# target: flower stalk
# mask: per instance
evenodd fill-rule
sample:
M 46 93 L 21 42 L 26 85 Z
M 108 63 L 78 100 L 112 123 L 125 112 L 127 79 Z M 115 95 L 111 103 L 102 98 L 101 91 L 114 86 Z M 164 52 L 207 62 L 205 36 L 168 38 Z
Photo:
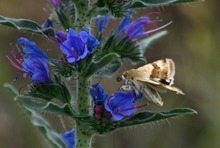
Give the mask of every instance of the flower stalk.
M 89 78 L 85 78 L 80 76 L 80 73 L 78 73 L 78 78 L 76 79 L 77 83 L 76 88 L 76 95 L 77 103 L 76 105 L 78 114 L 81 116 L 88 116 L 90 112 L 89 110 L 91 107 L 91 100 L 89 94 L 90 83 L 90 79 Z M 73 0 L 75 9 L 75 25 L 77 26 L 74 26 L 76 33 L 78 33 L 86 28 L 88 28 L 90 31 L 90 23 L 91 19 L 89 13 L 89 4 L 88 0 Z M 84 123 L 80 121 L 76 121 L 75 136 L 76 137 L 75 142 L 76 142 L 74 148 L 90 148 L 91 146 L 91 142 L 93 133 L 89 130 L 88 131 L 88 126 Z
M 90 80 L 91 79 L 82 77 L 78 76 L 80 77 L 77 80 L 77 110 L 80 116 L 88 116 L 90 112 L 91 104 L 91 100 L 89 95 L 89 91 L 91 83 L 90 84 Z M 90 129 L 89 131 L 88 129 L 88 125 L 85 124 L 85 123 L 78 121 L 76 121 L 76 144 L 75 148 L 89 148 L 91 147 L 91 143 L 93 134 Z
M 90 5 L 89 7 L 90 2 L 89 4 L 88 0 L 74 0 L 75 8 L 75 21 L 77 26 L 76 27 L 76 31 L 78 32 L 84 29 L 85 28 L 90 28 L 90 25 L 91 17 L 89 13 Z

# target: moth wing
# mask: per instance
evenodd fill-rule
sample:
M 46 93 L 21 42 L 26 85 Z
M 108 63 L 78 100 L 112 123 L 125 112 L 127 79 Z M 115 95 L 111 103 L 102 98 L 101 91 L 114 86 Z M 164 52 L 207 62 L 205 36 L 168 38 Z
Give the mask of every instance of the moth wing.
M 143 74 L 145 78 L 138 79 L 141 81 L 144 80 L 150 83 L 160 82 L 168 85 L 172 85 L 174 81 L 175 71 L 175 65 L 172 59 L 170 59 L 166 58 L 166 59 L 159 60 L 145 65 L 137 69 L 135 69 L 142 73 L 144 73 Z
M 183 91 L 176 87 L 167 85 L 162 85 L 162 87 L 174 92 L 177 92 L 175 93 L 184 95 Z
M 145 83 L 138 81 L 132 81 L 134 85 L 135 88 L 143 93 L 144 96 L 149 100 L 160 106 L 163 106 L 163 101 L 158 92 L 153 88 L 149 86 Z

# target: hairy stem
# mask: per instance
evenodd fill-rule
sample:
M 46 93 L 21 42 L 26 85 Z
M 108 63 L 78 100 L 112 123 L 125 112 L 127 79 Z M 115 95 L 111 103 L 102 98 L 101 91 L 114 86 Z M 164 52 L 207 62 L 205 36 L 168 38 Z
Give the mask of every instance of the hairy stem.
M 82 116 L 88 116 L 90 113 L 91 103 L 90 94 L 89 96 L 90 83 L 90 79 L 82 76 L 79 73 L 77 81 L 77 110 L 81 117 Z M 76 27 L 76 31 L 79 32 L 86 28 L 90 30 L 91 20 L 90 8 L 91 2 L 88 0 L 73 0 L 75 5 L 75 13 L 76 11 L 75 17 Z M 93 133 L 86 124 L 80 121 L 76 121 L 76 143 L 75 148 L 91 148 L 91 143 L 93 135 Z
M 82 77 L 79 76 L 78 80 L 77 95 L 77 107 L 78 113 L 82 116 L 88 116 L 90 111 L 91 105 L 91 100 L 89 94 L 90 83 L 90 79 Z M 76 148 L 90 148 L 91 146 L 91 142 L 93 134 L 91 130 L 89 130 L 88 125 L 85 124 L 85 123 L 78 121 L 76 121 Z
M 77 26 L 77 30 L 78 32 L 84 29 L 85 28 L 91 29 L 90 28 L 91 17 L 89 12 L 90 8 L 90 4 L 88 0 L 76 0 L 74 1 L 75 5 L 76 14 L 75 21 Z

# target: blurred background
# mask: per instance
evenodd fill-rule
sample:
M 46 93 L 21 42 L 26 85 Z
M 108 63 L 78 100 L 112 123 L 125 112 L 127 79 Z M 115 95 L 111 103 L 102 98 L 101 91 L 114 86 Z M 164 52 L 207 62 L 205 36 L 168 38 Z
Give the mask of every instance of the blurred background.
M 164 100 L 164 106 L 160 107 L 150 104 L 147 109 L 155 111 L 166 111 L 176 107 L 189 107 L 195 109 L 198 113 L 198 115 L 175 118 L 132 128 L 121 129 L 105 136 L 96 136 L 93 143 L 93 148 L 189 148 L 220 148 L 220 118 L 218 112 L 220 108 L 220 99 L 218 96 L 220 89 L 220 57 L 220 53 L 219 49 L 220 45 L 220 15 L 220 1 L 216 0 L 206 0 L 205 2 L 176 5 L 142 11 L 136 11 L 135 16 L 147 14 L 150 11 L 161 11 L 160 17 L 163 21 L 162 25 L 172 21 L 174 22 L 166 28 L 170 33 L 153 44 L 146 52 L 146 57 L 149 62 L 163 58 L 172 58 L 176 64 L 176 68 L 175 85 L 183 90 L 186 95 L 182 96 L 171 93 L 167 93 L 161 95 Z M 19 104 L 13 101 L 12 96 L 3 87 L 4 83 L 11 82 L 15 79 L 18 73 L 5 59 L 5 55 L 10 55 L 9 44 L 16 43 L 18 38 L 22 36 L 34 40 L 41 49 L 51 49 L 56 47 L 41 36 L 34 35 L 3 26 L 0 26 L 0 121 L 0 147 L 3 148 L 47 148 L 48 144 L 42 137 L 39 131 L 33 127 L 28 118 Z M 47 19 L 49 10 L 47 1 L 21 0 L 0 0 L 0 15 L 15 18 L 23 18 L 32 19 L 41 24 Z M 117 82 L 107 79 L 100 82 L 104 85 L 104 89 L 110 93 L 118 89 Z M 58 120 L 52 115 L 45 115 L 57 131 L 61 132 L 60 123 L 54 124 Z M 17 88 L 21 88 L 29 82 L 24 82 L 21 76 L 14 84 Z M 124 69 L 132 67 L 124 63 Z M 55 51 L 48 50 L 48 55 Z M 70 121 L 71 126 L 74 121 Z M 111 21 L 110 26 L 114 24 Z

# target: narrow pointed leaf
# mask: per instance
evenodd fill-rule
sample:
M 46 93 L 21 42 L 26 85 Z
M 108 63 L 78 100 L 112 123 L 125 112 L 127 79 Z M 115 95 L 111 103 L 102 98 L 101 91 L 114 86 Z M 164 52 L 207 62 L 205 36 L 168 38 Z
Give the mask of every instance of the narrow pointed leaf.
M 14 97 L 18 95 L 19 95 L 19 93 L 17 89 L 12 85 L 8 83 L 5 83 L 4 86 L 6 89 L 10 91 L 13 96 Z
M 196 114 L 198 113 L 194 110 L 189 108 L 178 108 L 167 112 L 143 112 L 139 113 L 128 119 L 127 120 L 114 122 L 116 124 L 118 124 L 118 127 L 124 127 L 136 125 L 143 124 L 156 121 L 173 117 L 177 117 L 187 115 L 191 115 Z
M 157 32 L 150 36 L 143 39 L 138 43 L 139 45 L 140 50 L 144 51 L 143 52 L 143 54 L 146 50 L 151 44 L 167 34 L 168 33 L 165 29 L 164 31 Z
M 43 28 L 37 23 L 31 20 L 25 19 L 17 19 L 11 18 L 0 16 L 0 24 L 3 25 L 18 29 L 19 30 L 24 31 L 28 31 L 33 33 L 42 34 L 42 31 L 45 35 L 49 35 L 47 36 L 54 34 L 54 32 L 52 28 Z
M 103 77 L 110 77 L 120 68 L 121 62 L 117 61 L 113 61 L 113 62 L 107 65 L 100 70 L 95 74 L 95 77 L 100 77 L 98 78 Z
M 62 10 L 56 10 L 56 13 L 60 22 L 60 25 L 61 23 L 65 31 L 66 30 L 68 29 L 71 28 L 71 22 L 70 24 L 69 20 Z
M 193 2 L 197 2 L 202 1 L 204 0 L 137 0 L 133 1 L 133 3 L 131 7 L 133 8 L 144 7 L 153 7 L 157 6 L 155 7 L 161 6 L 173 4 L 180 3 Z
M 98 61 L 92 61 L 90 65 L 88 65 L 88 67 L 83 75 L 85 76 L 83 77 L 89 77 L 91 76 L 100 70 L 107 65 L 113 61 L 118 59 L 120 56 L 118 54 L 114 53 L 110 53 L 106 55 Z
M 51 127 L 49 123 L 38 114 L 34 111 L 26 107 L 25 107 L 27 115 L 28 115 L 33 125 L 37 127 L 47 140 L 51 145 L 54 148 L 67 148 L 67 147 L 59 134 L 54 131 Z
M 55 103 L 51 102 L 43 103 L 45 102 L 40 102 L 36 100 L 32 97 L 28 96 L 22 96 L 20 95 L 15 97 L 15 101 L 19 102 L 20 103 L 24 106 L 38 111 L 43 111 L 53 113 L 66 115 L 70 116 L 74 116 L 74 112 L 71 108 L 67 103 L 62 105 L 59 105 Z

